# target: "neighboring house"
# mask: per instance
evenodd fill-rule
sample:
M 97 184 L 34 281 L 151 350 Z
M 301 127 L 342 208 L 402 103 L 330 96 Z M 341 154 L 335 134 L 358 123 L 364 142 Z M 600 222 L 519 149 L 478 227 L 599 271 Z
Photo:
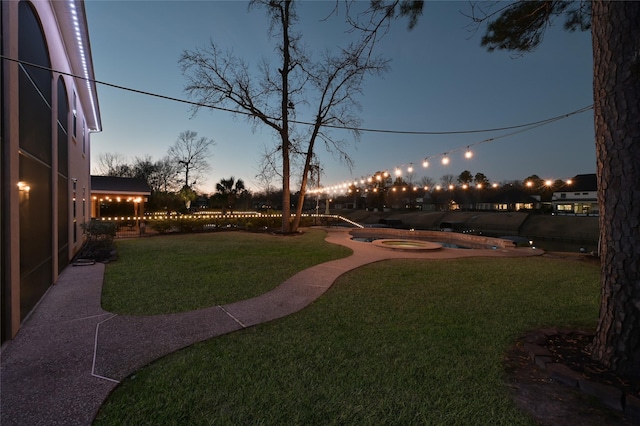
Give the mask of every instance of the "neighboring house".
M 90 171 L 90 134 L 101 130 L 101 126 L 86 17 L 83 1 L 42 0 L 36 1 L 1 1 L 0 8 L 1 50 L 3 57 L 0 68 L 0 96 L 2 104 L 0 127 L 2 143 L 1 160 L 0 233 L 2 341 L 13 338 L 24 320 L 83 244 L 82 224 L 89 219 Z
M 597 196 L 597 181 L 596 174 L 582 174 L 576 176 L 561 189 L 553 193 L 552 199 L 553 209 L 555 213 L 560 214 L 592 215 L 599 215 L 599 210 Z
M 533 196 L 517 188 L 508 188 L 504 189 L 500 189 L 495 191 L 491 190 L 486 191 L 483 200 L 477 204 L 477 210 L 509 211 L 532 210 L 541 208 L 542 204 L 538 196 Z
M 151 193 L 150 187 L 144 179 L 106 176 L 91 176 L 91 218 L 126 216 L 140 217 L 144 215 L 145 205 Z
M 426 211 L 442 211 L 465 210 L 494 211 L 513 211 L 538 209 L 542 206 L 539 199 L 530 195 L 523 191 L 516 188 L 486 189 L 475 189 L 475 188 L 463 189 L 457 188 L 452 190 L 441 189 L 433 191 L 429 194 L 425 195 L 422 205 L 422 209 Z

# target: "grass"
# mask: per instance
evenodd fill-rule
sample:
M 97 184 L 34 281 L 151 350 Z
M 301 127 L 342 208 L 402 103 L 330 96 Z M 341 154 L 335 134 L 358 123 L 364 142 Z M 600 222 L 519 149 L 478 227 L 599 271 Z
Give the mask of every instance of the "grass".
M 242 300 L 262 294 L 272 289 L 301 270 L 320 263 L 350 255 L 350 249 L 324 242 L 325 232 L 312 230 L 301 235 L 287 237 L 256 233 L 226 232 L 167 236 L 117 241 L 118 261 L 107 265 L 103 288 L 102 305 L 105 310 L 119 314 L 148 315 L 187 311 Z
M 599 267 L 579 261 L 537 258 L 471 259 L 440 261 L 385 261 L 344 274 L 326 294 L 308 308 L 286 318 L 207 341 L 162 358 L 121 383 L 102 408 L 96 420 L 97 425 L 259 424 L 322 425 L 357 424 L 509 425 L 532 424 L 530 418 L 518 411 L 508 396 L 501 358 L 507 348 L 526 330 L 543 326 L 594 327 L 597 319 Z

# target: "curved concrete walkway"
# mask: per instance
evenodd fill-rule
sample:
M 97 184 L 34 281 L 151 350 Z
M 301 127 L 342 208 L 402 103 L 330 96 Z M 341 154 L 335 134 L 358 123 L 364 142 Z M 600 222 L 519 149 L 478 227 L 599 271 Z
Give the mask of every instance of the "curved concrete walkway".
M 540 255 L 544 252 L 528 249 L 477 250 L 473 249 L 447 249 L 425 252 L 412 252 L 384 249 L 368 243 L 352 241 L 347 229 L 328 228 L 327 241 L 352 248 L 353 255 L 309 268 L 298 273 L 271 291 L 255 298 L 185 313 L 141 317 L 116 315 L 102 310 L 100 306 L 104 264 L 66 268 L 56 285 L 49 290 L 15 338 L 4 346 L 1 353 L 0 422 L 3 426 L 18 425 L 90 425 L 99 408 L 110 392 L 123 378 L 156 359 L 197 342 L 282 317 L 303 309 L 323 294 L 343 273 L 366 264 L 388 259 L 438 259 L 468 257 L 508 257 Z

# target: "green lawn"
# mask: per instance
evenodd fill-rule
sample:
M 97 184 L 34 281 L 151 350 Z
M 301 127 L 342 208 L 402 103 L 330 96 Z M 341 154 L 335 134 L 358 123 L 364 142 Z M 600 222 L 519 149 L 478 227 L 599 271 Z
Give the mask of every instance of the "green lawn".
M 221 232 L 164 236 L 117 241 L 117 247 L 119 259 L 106 267 L 103 291 L 102 306 L 105 310 L 119 314 L 146 315 L 181 312 L 228 303 L 253 297 L 267 292 L 298 272 L 311 266 L 350 255 L 351 249 L 324 242 L 325 232 L 318 230 L 311 230 L 301 235 L 284 237 L 266 234 L 237 232 Z
M 599 267 L 581 262 L 536 257 L 505 259 L 468 259 L 441 261 L 386 261 L 367 266 L 343 275 L 323 297 L 301 312 L 282 319 L 204 342 L 170 355 L 141 370 L 117 387 L 96 418 L 97 425 L 205 425 L 209 424 L 312 425 L 378 424 L 493 425 L 532 424 L 529 418 L 518 411 L 507 395 L 502 358 L 505 350 L 523 331 L 543 326 L 594 327 L 598 311 Z

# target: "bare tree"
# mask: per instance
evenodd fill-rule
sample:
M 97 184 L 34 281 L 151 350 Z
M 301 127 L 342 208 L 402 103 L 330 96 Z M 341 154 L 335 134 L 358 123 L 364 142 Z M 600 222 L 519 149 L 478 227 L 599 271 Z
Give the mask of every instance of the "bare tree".
M 155 162 L 155 173 L 153 178 L 149 184 L 154 191 L 163 192 L 168 192 L 177 191 L 180 187 L 180 180 L 178 177 L 179 172 L 175 164 L 169 156 L 166 156 Z
M 98 157 L 97 164 L 94 170 L 95 175 L 107 176 L 128 177 L 132 177 L 132 170 L 126 159 L 122 154 L 116 153 L 101 153 Z
M 436 183 L 435 179 L 432 178 L 427 176 L 425 176 L 421 178 L 420 182 L 423 187 L 431 189 L 436 185 Z
M 386 32 L 391 18 L 403 2 L 399 0 L 388 2 L 376 1 L 360 14 L 349 14 L 349 9 L 357 3 L 346 1 L 345 6 L 348 14 L 345 20 L 350 24 L 352 41 L 334 52 L 325 51 L 315 60 L 305 51 L 301 42 L 302 35 L 295 30 L 298 21 L 293 0 L 253 0 L 250 5 L 265 8 L 271 23 L 269 36 L 277 43 L 278 65 L 273 67 L 266 59 L 259 64 L 257 75 L 251 75 L 249 65 L 243 60 L 223 50 L 213 42 L 205 48 L 184 52 L 180 60 L 187 84 L 184 90 L 201 105 L 223 105 L 245 115 L 252 124 L 264 124 L 278 134 L 278 147 L 283 194 L 282 229 L 284 233 L 295 232 L 299 225 L 307 187 L 307 182 L 317 142 L 324 143 L 325 147 L 350 166 L 351 160 L 344 149 L 344 140 L 335 139 L 328 133 L 328 125 L 356 129 L 360 121 L 353 113 L 359 106 L 355 97 L 360 94 L 364 76 L 382 73 L 387 69 L 387 61 L 373 55 L 375 45 Z M 292 174 L 292 165 L 296 157 L 301 159 L 301 182 L 295 218 L 291 224 L 291 198 L 290 181 Z M 307 107 L 313 117 L 303 127 L 297 119 L 297 107 Z M 335 2 L 331 14 L 334 18 L 339 17 L 339 3 Z M 413 16 L 415 11 L 399 9 L 399 14 Z M 357 130 L 351 130 L 355 139 L 359 136 Z
M 279 160 L 276 156 L 280 149 L 273 151 L 263 146 L 263 153 L 257 169 L 257 173 L 255 177 L 262 189 L 266 193 L 271 193 L 273 189 L 273 182 L 278 178 L 282 179 L 278 166 Z
M 190 130 L 188 130 L 180 133 L 178 138 L 174 144 L 168 149 L 168 156 L 173 162 L 178 172 L 184 174 L 184 183 L 183 187 L 193 187 L 197 183 L 197 179 L 201 178 L 201 174 L 209 169 L 209 164 L 207 160 L 209 154 L 209 150 L 215 143 L 213 140 L 202 137 L 198 138 L 198 133 Z
M 453 185 L 456 180 L 456 178 L 454 175 L 450 174 L 446 174 L 442 176 L 441 175 L 440 182 L 444 187 L 448 187 L 451 185 Z

